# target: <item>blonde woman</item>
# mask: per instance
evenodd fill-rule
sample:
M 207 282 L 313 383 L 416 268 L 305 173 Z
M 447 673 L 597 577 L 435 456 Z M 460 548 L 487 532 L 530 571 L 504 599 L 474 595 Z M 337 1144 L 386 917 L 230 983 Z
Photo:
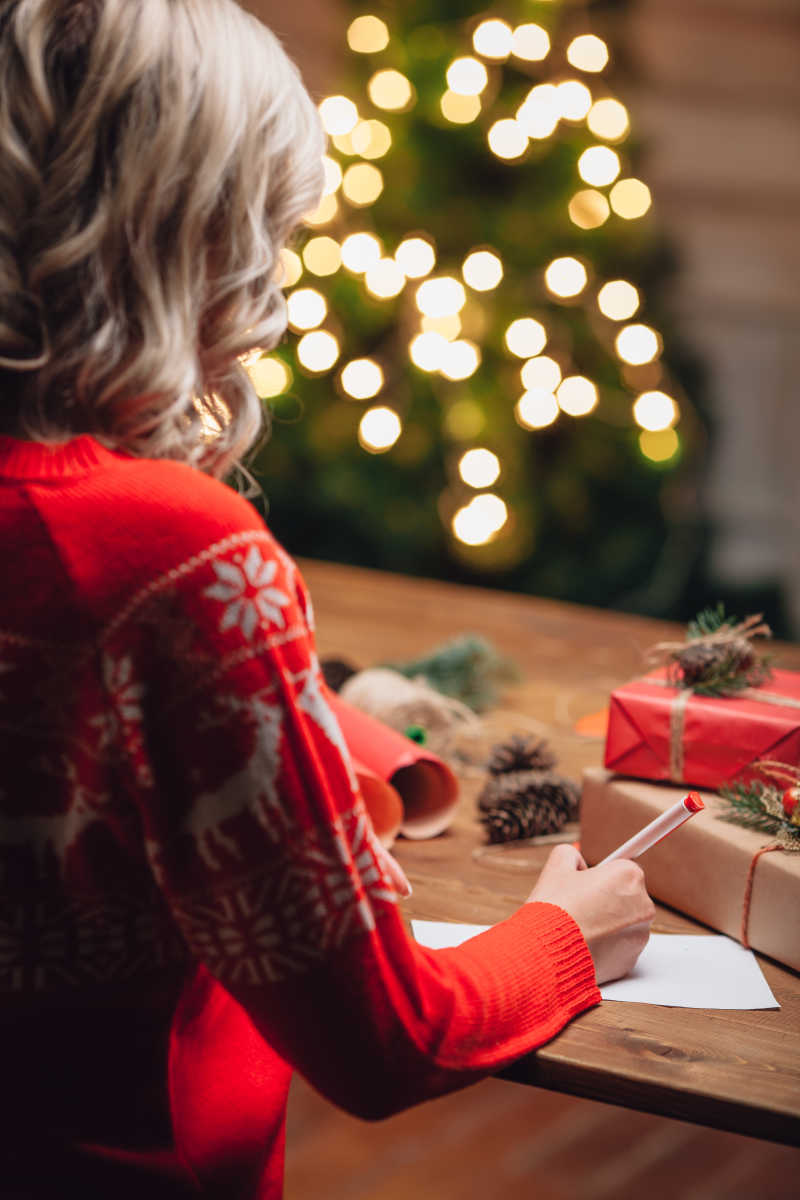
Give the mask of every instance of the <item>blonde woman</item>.
M 653 909 L 633 863 L 588 870 L 569 847 L 554 852 L 527 903 L 507 921 L 456 950 L 433 954 L 410 943 L 397 909 L 405 878 L 375 841 L 319 676 L 310 603 L 297 569 L 247 502 L 220 481 L 261 434 L 262 411 L 238 359 L 277 342 L 286 324 L 278 277 L 279 248 L 320 194 L 322 141 L 315 109 L 274 36 L 229 0 L 0 0 L 0 534 L 5 586 L 0 591 L 0 1034 L 6 1118 L 0 1136 L 0 1177 L 5 1200 L 78 1195 L 84 1200 L 202 1196 L 231 1200 L 281 1196 L 285 1100 L 293 1068 L 347 1110 L 371 1119 L 472 1082 L 536 1047 L 600 998 L 595 982 L 629 970 L 646 940 Z

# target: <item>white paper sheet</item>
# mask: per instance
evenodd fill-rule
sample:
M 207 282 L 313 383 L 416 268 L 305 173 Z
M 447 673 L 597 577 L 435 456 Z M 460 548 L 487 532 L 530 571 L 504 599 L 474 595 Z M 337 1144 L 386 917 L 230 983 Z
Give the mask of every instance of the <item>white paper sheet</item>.
M 601 986 L 603 999 L 682 1007 L 718 1009 L 762 1009 L 779 1007 L 752 952 L 733 940 L 721 935 L 652 935 L 633 970 L 625 979 Z M 432 948 L 453 947 L 489 928 L 490 926 L 411 920 L 414 937 L 422 945 Z

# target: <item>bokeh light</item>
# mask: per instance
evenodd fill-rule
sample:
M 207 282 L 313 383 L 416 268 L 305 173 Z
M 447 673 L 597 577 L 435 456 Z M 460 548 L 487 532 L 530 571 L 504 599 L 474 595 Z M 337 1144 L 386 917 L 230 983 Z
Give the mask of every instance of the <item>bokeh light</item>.
M 525 23 L 515 28 L 512 35 L 511 52 L 515 57 L 525 61 L 542 61 L 550 51 L 550 39 L 545 29 L 536 23 Z
M 352 21 L 347 30 L 347 41 L 351 50 L 357 53 L 378 53 L 387 47 L 389 40 L 389 32 L 385 23 L 375 15 L 362 15 Z
M 469 56 L 455 59 L 446 70 L 446 77 L 449 90 L 457 95 L 470 96 L 478 95 L 486 88 L 488 81 L 488 73 L 484 64 L 479 60 Z
M 498 286 L 503 277 L 503 263 L 497 255 L 489 251 L 482 250 L 473 252 L 467 256 L 462 266 L 462 274 L 465 281 L 472 289 L 479 291 L 489 291 Z
M 640 180 L 633 178 L 626 178 L 615 183 L 610 192 L 609 197 L 612 209 L 616 214 L 625 219 L 635 219 L 644 215 L 651 206 L 652 200 L 649 188 Z
M 403 240 L 397 247 L 394 257 L 400 268 L 408 278 L 421 278 L 429 273 L 435 267 L 436 259 L 434 247 L 428 240 L 420 237 L 410 237 Z
M 402 432 L 402 424 L 397 412 L 387 406 L 377 406 L 371 408 L 364 413 L 359 424 L 358 433 L 359 442 L 364 449 L 374 453 L 384 452 L 393 446 Z
M 550 136 L 554 131 L 561 117 L 561 107 L 557 88 L 551 84 L 540 84 L 531 89 L 516 114 L 516 121 L 527 137 L 541 140 Z
M 324 178 L 323 196 L 329 195 L 337 190 L 342 181 L 342 169 L 339 163 L 328 155 L 324 155 L 322 159 Z
M 484 488 L 491 487 L 499 477 L 501 467 L 499 457 L 487 448 L 477 447 L 464 452 L 459 462 L 458 468 L 461 479 L 469 486 L 476 488 Z
M 586 415 L 594 410 L 598 402 L 598 393 L 595 384 L 584 376 L 577 375 L 565 377 L 557 389 L 556 396 L 560 409 L 567 414 L 575 417 Z
M 513 31 L 508 23 L 500 19 L 488 19 L 481 22 L 474 31 L 472 40 L 475 51 L 483 57 L 496 61 L 502 61 L 510 55 L 513 43 Z
M 420 324 L 424 332 L 435 332 L 441 334 L 446 340 L 451 341 L 458 337 L 463 327 L 459 313 L 454 313 L 443 316 L 422 316 Z
M 303 265 L 302 260 L 298 254 L 291 250 L 285 248 L 280 252 L 279 265 L 279 279 L 281 287 L 286 288 L 291 287 L 301 278 L 303 271 Z
M 613 182 L 617 177 L 621 168 L 620 159 L 616 152 L 607 146 L 594 146 L 588 148 L 580 155 L 577 165 L 579 174 L 584 181 L 595 186 L 605 186 Z
M 505 502 L 498 496 L 490 492 L 484 492 L 474 497 L 469 503 L 458 510 L 452 520 L 452 529 L 457 539 L 468 545 L 480 545 L 491 541 L 507 521 L 508 511 Z
M 633 413 L 636 423 L 642 428 L 649 431 L 657 432 L 665 430 L 675 424 L 679 415 L 677 407 L 672 397 L 658 389 L 642 393 L 636 400 L 633 406 Z
M 638 310 L 640 302 L 639 292 L 635 286 L 624 280 L 613 280 L 602 286 L 597 297 L 598 306 L 603 315 L 613 320 L 625 320 L 631 317 Z
M 292 292 L 287 298 L 287 307 L 288 323 L 293 330 L 308 330 L 314 328 L 323 322 L 327 314 L 327 303 L 324 296 L 313 288 L 300 288 Z
M 466 295 L 463 285 L 456 279 L 446 275 L 424 281 L 417 289 L 415 298 L 419 310 L 427 316 L 446 316 L 461 310 L 466 302 Z
M 406 277 L 394 259 L 385 257 L 367 267 L 364 280 L 365 286 L 370 293 L 377 298 L 386 299 L 396 296 L 401 292 L 406 282 Z
M 481 102 L 479 96 L 475 95 L 466 96 L 457 94 L 448 90 L 442 96 L 440 102 L 440 108 L 446 119 L 455 124 L 467 124 L 476 119 L 481 110 Z
M 342 184 L 342 191 L 350 203 L 358 207 L 364 207 L 374 202 L 380 195 L 383 189 L 383 177 L 381 171 L 371 163 L 362 162 L 351 165 L 344 172 Z
M 589 112 L 592 105 L 592 97 L 591 92 L 584 82 L 576 80 L 566 80 L 556 85 L 556 102 L 561 116 L 565 119 L 572 121 L 579 121 L 585 118 Z
M 368 357 L 352 360 L 346 364 L 341 373 L 341 382 L 343 390 L 351 397 L 358 400 L 370 399 L 379 392 L 384 382 L 383 371 L 378 363 Z
M 384 122 L 374 118 L 359 121 L 351 134 L 352 152 L 360 155 L 366 159 L 377 159 L 385 155 L 391 147 L 392 143 L 391 133 L 388 127 Z
M 680 439 L 673 427 L 658 431 L 642 430 L 638 439 L 641 452 L 650 461 L 661 464 L 666 463 L 673 459 L 680 449 Z
M 336 338 L 326 330 L 315 330 L 306 334 L 299 340 L 296 351 L 299 362 L 310 372 L 321 373 L 330 369 L 338 359 L 339 353 L 339 344 Z
M 562 373 L 559 365 L 552 357 L 542 355 L 528 359 L 521 368 L 521 378 L 524 388 L 529 391 L 536 389 L 554 393 L 562 378 Z
M 308 226 L 317 227 L 327 224 L 336 216 L 338 209 L 338 202 L 335 194 L 329 194 L 322 197 L 316 209 L 305 215 L 304 221 Z
M 610 214 L 610 208 L 607 198 L 600 192 L 594 189 L 584 189 L 574 194 L 568 205 L 569 216 L 574 224 L 583 229 L 592 229 L 601 226 L 608 218 Z
M 358 274 L 362 273 L 381 258 L 382 250 L 380 241 L 374 235 L 364 232 L 357 232 L 347 236 L 341 246 L 341 261 L 349 271 Z
M 660 354 L 662 347 L 661 340 L 656 331 L 646 325 L 637 323 L 626 326 L 620 330 L 615 339 L 615 348 L 617 353 L 622 360 L 633 365 L 640 365 L 651 361 Z
M 625 137 L 629 129 L 629 118 L 627 110 L 623 104 L 614 98 L 600 98 L 593 104 L 587 115 L 587 125 L 591 132 L 596 136 L 606 140 L 617 141 Z
M 488 131 L 488 142 L 491 150 L 498 157 L 505 160 L 511 160 L 519 157 L 524 154 L 528 144 L 528 137 L 524 128 L 517 120 L 505 118 L 494 123 Z
M 479 350 L 476 344 L 466 339 L 458 339 L 453 341 L 446 341 L 446 347 L 443 352 L 439 370 L 444 377 L 452 381 L 459 381 L 470 377 L 477 369 L 480 364 L 481 359 Z
M 593 73 L 601 72 L 608 63 L 609 55 L 607 44 L 600 38 L 591 34 L 584 34 L 573 39 L 568 46 L 566 54 L 568 62 L 577 69 Z
M 319 236 L 309 240 L 304 247 L 302 253 L 303 261 L 307 269 L 316 275 L 325 276 L 335 273 L 341 265 L 341 247 L 335 239 L 327 236 Z
M 292 374 L 290 369 L 282 360 L 267 356 L 258 359 L 247 366 L 248 374 L 259 397 L 268 398 L 279 395 L 287 390 L 292 381 Z
M 432 331 L 427 331 L 419 334 L 412 340 L 409 346 L 409 354 L 412 361 L 417 367 L 426 372 L 433 372 L 438 371 L 443 361 L 449 344 L 448 339 L 438 332 Z
M 412 104 L 414 97 L 413 87 L 409 79 L 399 71 L 391 68 L 378 71 L 371 78 L 367 86 L 368 95 L 375 106 L 382 109 L 392 111 L 402 111 Z
M 514 355 L 526 359 L 538 355 L 547 343 L 547 334 L 544 326 L 538 321 L 532 318 L 518 318 L 511 323 L 505 332 L 505 341 L 508 348 Z
M 514 412 L 515 417 L 519 424 L 528 429 L 540 429 L 551 425 L 559 415 L 559 407 L 558 402 L 554 394 L 542 388 L 533 388 L 525 392 L 517 402 Z
M 324 98 L 319 106 L 320 115 L 324 129 L 330 135 L 341 135 L 351 133 L 358 120 L 358 113 L 355 103 L 340 94 Z
M 584 288 L 588 281 L 587 269 L 580 260 L 570 256 L 565 256 L 553 260 L 545 270 L 545 283 L 549 290 L 558 297 L 567 298 L 578 295 Z

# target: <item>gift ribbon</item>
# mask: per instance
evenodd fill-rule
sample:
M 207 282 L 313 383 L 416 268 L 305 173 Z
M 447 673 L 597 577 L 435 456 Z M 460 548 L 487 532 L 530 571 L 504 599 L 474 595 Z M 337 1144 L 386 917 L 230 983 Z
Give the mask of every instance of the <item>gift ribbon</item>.
M 684 738 L 686 711 L 690 697 L 694 694 L 692 689 L 680 689 L 671 705 L 670 712 L 670 746 L 669 761 L 670 781 L 677 783 L 683 782 L 684 758 Z M 746 688 L 736 693 L 734 698 L 744 698 L 785 707 L 800 709 L 800 700 L 790 697 L 757 689 Z M 647 681 L 657 686 L 672 688 L 676 686 L 667 680 L 659 679 L 651 679 Z
M 757 863 L 762 855 L 769 852 L 779 850 L 790 852 L 800 852 L 800 842 L 790 841 L 792 842 L 781 841 L 770 843 L 760 848 L 754 855 L 751 861 L 745 883 L 742 910 L 742 916 L 739 939 L 744 948 L 750 948 L 748 936 L 748 928 L 751 902 L 755 871 Z

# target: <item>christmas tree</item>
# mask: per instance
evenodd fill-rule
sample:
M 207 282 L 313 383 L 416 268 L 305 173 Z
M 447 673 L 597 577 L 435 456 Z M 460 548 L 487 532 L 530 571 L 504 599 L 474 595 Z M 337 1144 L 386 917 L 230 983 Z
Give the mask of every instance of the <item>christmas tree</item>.
M 630 115 L 612 87 L 610 39 L 601 35 L 604 6 L 513 0 L 486 8 L 445 0 L 353 8 L 347 28 L 349 78 L 319 106 L 331 142 L 326 160 L 326 195 L 283 264 L 291 334 L 280 348 L 248 366 L 271 412 L 273 431 L 253 467 L 264 488 L 271 527 L 294 553 L 420 574 L 458 578 L 585 602 L 616 604 L 653 575 L 668 529 L 665 500 L 695 463 L 702 432 L 658 306 L 666 261 L 647 185 L 636 173 Z

